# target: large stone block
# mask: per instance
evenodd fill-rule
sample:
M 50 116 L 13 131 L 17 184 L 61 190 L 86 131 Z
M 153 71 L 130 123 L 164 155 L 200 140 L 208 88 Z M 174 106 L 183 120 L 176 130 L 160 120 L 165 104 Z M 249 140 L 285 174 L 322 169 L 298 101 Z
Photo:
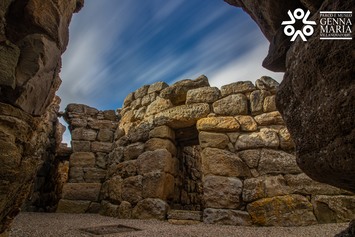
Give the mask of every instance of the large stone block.
M 90 141 L 71 141 L 72 147 L 74 153 L 77 152 L 91 152 L 91 146 L 90 148 L 91 144 Z
M 175 163 L 173 158 L 172 157 L 170 152 L 169 152 L 165 149 L 157 149 L 159 150 L 145 152 L 138 157 L 137 162 L 137 168 L 138 174 L 143 175 L 152 172 L 166 172 L 171 174 L 175 174 Z
M 63 187 L 63 193 L 62 195 L 63 199 L 76 200 L 98 201 L 99 196 L 101 188 L 101 183 L 65 183 Z
M 214 175 L 232 177 L 249 177 L 250 173 L 249 169 L 245 163 L 235 154 L 228 151 L 223 150 L 214 148 L 205 148 L 202 152 L 201 157 L 202 155 L 202 171 L 204 175 L 210 175 L 208 174 Z
M 91 151 L 94 152 L 103 152 L 108 153 L 112 151 L 113 149 L 113 144 L 109 142 L 96 142 L 96 141 L 91 143 Z
M 170 127 L 163 125 L 164 126 L 160 126 L 156 127 L 149 132 L 149 138 L 157 138 L 168 139 L 172 141 L 175 141 L 175 132 Z
M 210 117 L 206 118 L 203 118 L 199 120 L 198 120 L 196 125 L 198 130 L 200 131 L 221 132 L 232 132 L 239 131 L 240 125 L 234 117 Z
M 317 223 L 316 219 L 313 213 L 313 208 L 311 203 L 307 199 L 307 198 L 300 195 L 289 195 L 285 196 L 280 196 L 271 198 L 267 198 L 256 201 L 247 205 L 247 209 L 252 218 L 254 224 L 264 226 L 305 226 L 312 225 Z
M 259 149 L 256 149 L 252 150 L 246 150 L 239 152 L 238 151 L 238 156 L 247 164 L 249 168 L 257 168 L 259 163 L 261 152 L 261 150 Z
M 108 129 L 100 129 L 97 135 L 97 137 L 98 141 L 105 142 L 113 142 L 114 135 L 112 130 Z
M 120 205 L 118 210 L 119 212 L 119 217 L 122 219 L 130 219 L 132 215 L 132 209 L 133 209 L 131 204 L 129 202 L 123 201 L 122 201 Z
M 210 147 L 213 148 L 218 148 L 222 149 L 226 148 L 229 142 L 229 138 L 227 135 L 220 133 L 202 132 L 200 132 L 199 135 L 199 143 L 202 148 Z
M 247 212 L 243 211 L 235 210 L 220 209 L 206 208 L 203 213 L 203 219 L 204 223 L 209 224 L 231 225 L 236 226 L 250 226 L 252 225 L 252 221 L 250 216 Z
M 235 209 L 239 207 L 241 201 L 240 198 L 242 191 L 242 183 L 240 179 L 236 178 L 215 176 L 208 176 L 203 178 L 203 183 L 204 191 L 203 196 L 206 208 L 210 208 Z
M 73 213 L 77 214 L 84 213 L 88 210 L 91 202 L 89 201 L 76 200 L 72 200 L 60 199 L 58 205 L 56 212 L 59 213 Z
M 270 93 L 270 92 L 263 90 L 255 90 L 257 91 L 253 91 L 250 95 L 250 104 L 251 112 L 253 115 L 257 114 L 261 114 L 263 111 L 264 99 L 271 94 Z
M 230 95 L 213 103 L 213 111 L 218 115 L 232 116 L 239 115 L 244 115 L 248 113 L 248 101 L 246 96 L 242 94 L 237 94 L 233 95 Z
M 156 92 L 159 92 L 170 85 L 166 84 L 168 83 L 162 82 L 157 82 L 155 83 L 150 85 L 147 92 L 148 94 Z
M 136 143 L 134 143 L 129 145 L 124 148 L 124 159 L 125 161 L 132 160 L 136 159 L 138 156 L 144 152 L 145 144 L 140 142 Z
M 173 107 L 173 105 L 169 99 L 164 99 L 160 97 L 157 97 L 156 100 L 151 103 L 147 108 L 146 112 L 146 116 L 150 116 L 156 114 L 172 107 Z
M 143 193 L 142 195 L 143 181 L 143 176 L 137 175 L 139 176 L 135 176 L 129 177 L 123 180 L 122 189 L 122 199 L 125 201 L 127 201 L 133 205 L 137 204 L 141 199 L 142 201 Z
M 314 207 L 314 212 L 317 218 L 319 223 L 329 223 L 348 222 L 355 219 L 355 196 L 329 196 L 319 195 L 312 198 L 312 202 Z
M 287 185 L 286 181 L 282 175 L 276 176 L 263 176 L 255 178 L 247 179 L 244 181 L 244 185 L 242 197 L 244 202 L 251 202 L 260 199 L 270 197 L 280 196 L 285 195 L 290 193 L 290 189 Z
M 61 81 L 58 75 L 59 71 L 60 60 L 61 52 L 56 43 L 43 34 L 29 34 L 18 43 L 21 53 L 16 70 L 16 86 L 21 88 L 20 93 L 16 95 L 12 95 L 16 98 L 15 105 L 27 112 L 34 115 L 43 115 L 46 109 L 52 102 L 55 95 L 55 91 L 59 88 Z M 32 93 L 35 87 L 36 93 Z M 36 1 L 38 4 L 40 1 Z
M 266 128 L 262 128 L 259 132 L 255 132 L 247 134 L 244 134 L 240 135 L 236 143 L 235 148 L 237 151 L 241 150 L 259 148 L 271 148 L 275 149 L 279 147 L 279 139 L 276 132 L 270 129 Z
M 137 160 L 130 160 L 132 161 L 127 161 L 120 163 L 115 166 L 115 172 L 123 178 L 125 178 L 137 175 Z
M 94 167 L 95 165 L 95 154 L 91 152 L 74 152 L 70 157 L 69 163 L 71 168 L 74 167 Z
M 112 217 L 119 217 L 119 206 L 106 201 L 102 201 L 101 203 L 100 212 L 99 210 L 100 215 L 102 215 Z
M 275 100 L 275 95 L 271 95 L 273 96 L 269 96 L 265 97 L 264 103 L 263 106 L 263 112 L 270 112 L 277 111 Z
M 235 117 L 239 123 L 242 131 L 252 132 L 257 130 L 258 128 L 258 126 L 253 117 L 249 116 L 245 116 L 241 115 Z
M 166 218 L 167 212 L 169 207 L 166 202 L 165 202 L 160 199 L 147 198 L 139 202 L 134 208 L 132 212 L 132 216 L 133 218 L 142 219 L 152 219 L 165 220 Z
M 187 92 L 186 104 L 199 103 L 212 103 L 216 101 L 220 98 L 221 94 L 218 88 L 216 87 L 200 87 L 202 88 L 192 89 Z
M 165 149 L 170 152 L 172 156 L 176 156 L 176 151 L 177 153 L 176 147 L 173 142 L 167 139 L 155 138 L 150 138 L 145 144 L 145 150 L 148 151 L 154 151 L 160 149 Z
M 179 81 L 168 87 L 163 89 L 160 93 L 161 98 L 169 99 L 174 105 L 180 105 L 185 103 L 186 99 L 187 92 L 192 89 L 194 89 L 202 87 L 208 87 L 210 86 L 208 80 L 206 76 L 203 75 L 198 78 L 194 80 L 187 79 Z
M 210 112 L 210 108 L 209 104 L 205 103 L 195 103 L 197 104 L 182 105 L 171 108 L 161 112 L 155 115 L 154 122 L 155 125 L 166 125 L 174 129 L 180 128 L 184 128 L 189 127 L 196 124 L 197 120 L 207 117 Z
M 149 85 L 145 85 L 137 89 L 134 93 L 135 98 L 138 99 L 136 98 L 141 98 L 145 96 L 148 92 L 148 90 L 150 86 Z
M 174 177 L 170 174 L 161 172 L 149 172 L 151 173 L 144 174 L 142 183 L 143 187 L 143 198 L 159 198 L 163 200 L 171 199 L 173 197 L 174 193 L 175 181 Z
M 86 183 L 101 183 L 104 181 L 107 174 L 107 171 L 104 169 L 97 168 L 95 167 L 91 168 L 85 167 L 87 168 L 83 168 L 84 176 L 83 176 Z
M 115 204 L 119 204 L 122 200 L 122 194 L 123 190 L 122 189 L 123 179 L 119 176 L 115 176 L 105 182 L 102 186 L 101 194 L 102 194 L 103 199 L 107 199 L 111 201 L 111 202 Z
M 222 86 L 221 89 L 221 93 L 223 97 L 233 94 L 242 93 L 246 93 L 255 90 L 255 87 L 252 82 L 248 81 L 240 81 L 238 82 L 237 82 Z
M 73 141 L 74 140 L 91 141 L 95 141 L 97 136 L 97 132 L 95 130 L 83 128 L 81 127 L 75 129 L 71 132 L 72 136 Z
M 296 157 L 294 155 L 287 153 L 283 151 L 272 150 L 266 149 L 262 149 L 261 154 L 261 158 L 260 158 L 258 170 L 260 174 L 297 174 L 302 172 L 298 166 L 296 161 Z
M 278 111 L 274 111 L 274 112 L 265 113 L 258 115 L 254 117 L 255 121 L 261 126 L 276 125 L 284 125 L 284 122 L 282 118 L 280 113 Z

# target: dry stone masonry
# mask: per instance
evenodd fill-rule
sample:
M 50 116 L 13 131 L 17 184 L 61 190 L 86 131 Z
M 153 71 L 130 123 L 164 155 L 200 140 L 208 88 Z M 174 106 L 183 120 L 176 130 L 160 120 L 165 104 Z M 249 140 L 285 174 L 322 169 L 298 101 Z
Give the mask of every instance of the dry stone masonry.
M 63 186 L 62 197 L 58 204 L 57 212 L 98 212 L 100 205 L 100 192 L 102 184 L 105 180 L 107 172 L 107 155 L 112 150 L 114 138 L 114 133 L 118 125 L 118 118 L 113 110 L 100 111 L 85 105 L 75 104 L 71 104 L 67 106 L 64 117 L 66 121 L 70 124 L 69 128 L 72 135 L 72 153 L 69 160 L 69 165 L 68 182 Z
M 254 83 L 246 81 L 233 83 L 219 88 L 209 86 L 208 80 L 204 75 L 194 80 L 182 80 L 170 86 L 163 82 L 143 86 L 127 96 L 118 117 L 111 111 L 100 112 L 85 105 L 68 105 L 66 114 L 72 135 L 73 153 L 70 158 L 69 182 L 64 186 L 63 198 L 59 203 L 58 211 L 73 212 L 94 212 L 98 210 L 101 214 L 120 218 L 159 219 L 178 224 L 190 224 L 202 222 L 213 224 L 276 226 L 303 226 L 312 224 L 349 221 L 355 217 L 354 196 L 347 191 L 313 181 L 300 170 L 296 162 L 294 144 L 275 105 L 275 95 L 279 84 L 270 77 L 262 77 Z

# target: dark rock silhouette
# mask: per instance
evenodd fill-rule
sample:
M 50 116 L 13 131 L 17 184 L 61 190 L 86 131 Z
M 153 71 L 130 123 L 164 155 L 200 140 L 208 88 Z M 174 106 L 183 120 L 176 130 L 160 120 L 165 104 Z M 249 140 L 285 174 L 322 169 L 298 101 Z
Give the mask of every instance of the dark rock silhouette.
M 274 71 L 285 71 L 284 79 L 280 86 L 276 99 L 277 105 L 296 144 L 297 160 L 298 164 L 305 173 L 316 180 L 355 192 L 355 117 L 354 40 L 319 40 L 319 25 L 315 27 L 314 34 L 305 42 L 298 39 L 291 44 L 285 37 L 282 31 L 281 22 L 289 19 L 286 15 L 287 11 L 298 7 L 311 11 L 312 15 L 311 19 L 317 22 L 319 18 L 319 11 L 354 10 L 354 1 L 349 0 L 323 1 L 318 0 L 284 1 L 265 1 L 225 0 L 230 4 L 242 8 L 255 20 L 270 43 L 269 53 L 264 62 L 265 67 Z

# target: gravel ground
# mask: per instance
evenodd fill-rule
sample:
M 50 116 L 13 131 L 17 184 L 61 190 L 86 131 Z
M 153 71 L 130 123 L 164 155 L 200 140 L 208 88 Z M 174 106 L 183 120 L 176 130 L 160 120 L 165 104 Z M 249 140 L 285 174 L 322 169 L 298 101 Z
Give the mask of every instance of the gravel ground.
M 305 227 L 244 227 L 232 226 L 210 225 L 201 224 L 185 226 L 179 225 L 173 225 L 166 222 L 153 220 L 125 220 L 101 216 L 94 214 L 74 214 L 40 213 L 22 213 L 15 219 L 10 236 L 13 237 L 69 237 L 102 236 L 109 237 L 117 236 L 134 237 L 148 236 L 155 237 L 195 237 L 199 236 L 204 237 L 281 237 L 302 237 L 306 236 L 313 237 L 331 237 L 340 232 L 347 227 L 348 223 L 317 225 Z M 138 231 L 134 231 L 102 235 L 89 234 L 80 229 L 86 228 L 104 226 L 109 226 L 112 225 L 123 225 L 139 229 Z

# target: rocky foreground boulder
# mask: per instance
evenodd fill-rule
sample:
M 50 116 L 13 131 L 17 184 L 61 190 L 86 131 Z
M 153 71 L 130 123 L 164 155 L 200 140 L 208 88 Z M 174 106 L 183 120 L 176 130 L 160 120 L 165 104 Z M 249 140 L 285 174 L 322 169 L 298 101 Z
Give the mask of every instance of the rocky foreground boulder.
M 0 235 L 3 236 L 28 195 L 38 168 L 55 150 L 56 144 L 55 140 L 57 128 L 57 117 L 59 100 L 55 98 L 55 91 L 59 88 L 60 82 L 59 73 L 61 66 L 61 55 L 65 50 L 68 43 L 68 27 L 73 13 L 79 11 L 83 4 L 83 0 L 1 0 L 0 5 Z
M 315 180 L 333 185 L 354 192 L 355 188 L 355 99 L 354 40 L 319 40 L 320 25 L 315 26 L 314 33 L 306 43 L 299 38 L 292 42 L 284 34 L 281 22 L 289 19 L 286 11 L 300 8 L 311 11 L 311 20 L 319 22 L 319 11 L 353 11 L 355 2 L 351 0 L 301 0 L 297 1 L 269 0 L 265 1 L 257 0 L 250 1 L 244 0 L 224 0 L 228 3 L 238 7 L 242 7 L 256 22 L 270 43 L 269 53 L 263 63 L 264 67 L 274 71 L 284 71 L 285 75 L 276 97 L 277 107 L 281 113 L 296 145 L 297 159 L 298 164 L 304 172 Z M 354 27 L 352 27 L 352 36 L 354 36 Z

